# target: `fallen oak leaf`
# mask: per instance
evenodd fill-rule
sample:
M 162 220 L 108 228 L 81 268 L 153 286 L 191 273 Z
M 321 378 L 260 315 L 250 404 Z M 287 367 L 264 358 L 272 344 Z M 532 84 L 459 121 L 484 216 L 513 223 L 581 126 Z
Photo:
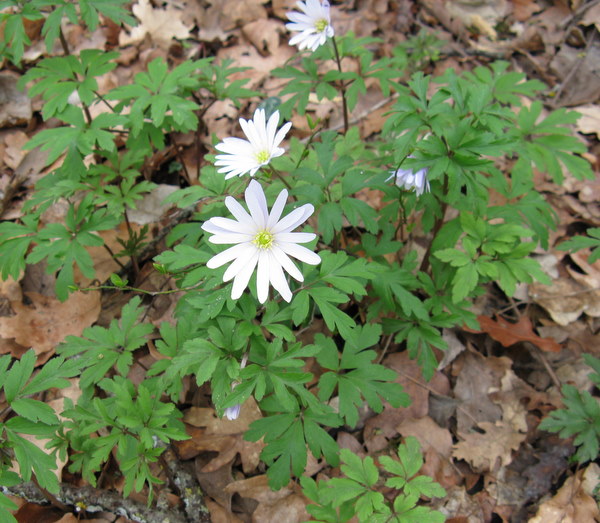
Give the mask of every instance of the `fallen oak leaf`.
M 517 323 L 512 323 L 500 317 L 497 321 L 489 317 L 480 314 L 477 319 L 482 330 L 475 330 L 465 327 L 464 331 L 475 333 L 486 333 L 495 340 L 501 343 L 504 347 L 508 347 L 517 343 L 526 341 L 535 345 L 546 352 L 559 352 L 561 348 L 560 344 L 551 338 L 542 338 L 533 332 L 533 327 L 529 318 L 525 316 L 521 317 Z
M 518 450 L 521 444 L 527 437 L 527 433 L 516 432 L 509 424 L 499 421 L 495 423 L 485 422 L 478 423 L 478 428 L 485 432 L 474 432 L 467 434 L 458 434 L 463 440 L 453 446 L 453 456 L 457 459 L 462 459 L 468 462 L 475 472 L 497 471 L 499 467 L 505 467 L 512 462 L 512 452 Z

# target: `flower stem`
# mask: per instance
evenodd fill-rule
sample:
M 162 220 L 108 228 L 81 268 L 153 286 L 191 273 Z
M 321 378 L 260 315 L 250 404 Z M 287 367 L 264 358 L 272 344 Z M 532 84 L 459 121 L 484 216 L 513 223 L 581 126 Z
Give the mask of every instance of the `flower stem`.
M 444 223 L 445 216 L 448 205 L 448 201 L 443 201 L 442 206 L 441 213 L 436 219 L 433 230 L 431 242 L 429 244 L 426 252 L 423 259 L 419 270 L 423 272 L 428 272 L 430 265 L 430 261 L 432 246 L 441 228 Z M 445 199 L 448 191 L 448 177 L 446 174 L 445 178 L 442 192 Z
M 280 172 L 270 165 L 269 164 L 269 168 L 272 174 L 278 177 L 283 183 L 285 185 L 287 189 L 291 191 L 292 189 L 291 185 L 288 183 Z
M 342 98 L 342 107 L 344 126 L 344 134 L 348 132 L 349 126 L 349 122 L 348 109 L 346 95 L 346 86 L 344 80 L 340 80 L 339 87 L 340 94 Z M 341 60 L 335 36 L 333 36 L 332 41 L 335 57 L 335 61 L 336 61 L 339 72 L 343 73 Z

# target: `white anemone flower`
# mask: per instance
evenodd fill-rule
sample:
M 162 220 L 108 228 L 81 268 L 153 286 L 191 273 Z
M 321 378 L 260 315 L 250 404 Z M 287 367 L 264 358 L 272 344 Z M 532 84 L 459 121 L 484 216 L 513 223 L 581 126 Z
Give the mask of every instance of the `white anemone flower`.
M 224 283 L 233 279 L 231 299 L 238 299 L 248 284 L 255 267 L 257 267 L 257 293 L 259 302 L 264 303 L 268 297 L 269 285 L 273 286 L 287 302 L 291 302 L 292 294 L 283 270 L 302 283 L 303 275 L 289 256 L 311 265 L 318 265 L 321 260 L 318 254 L 298 244 L 311 242 L 317 236 L 313 233 L 290 232 L 307 220 L 314 212 L 314 205 L 308 204 L 300 206 L 280 220 L 288 195 L 287 189 L 282 190 L 269 213 L 265 196 L 261 185 L 253 179 L 244 193 L 249 213 L 231 196 L 226 197 L 225 204 L 236 220 L 216 216 L 203 224 L 202 228 L 213 235 L 208 240 L 216 244 L 236 244 L 208 260 L 207 267 L 214 269 L 232 261 L 223 276 Z
M 415 173 L 412 169 L 399 169 L 391 174 L 391 175 L 387 180 L 395 177 L 395 183 L 397 186 L 406 190 L 415 190 L 417 196 L 419 196 L 426 192 L 430 192 L 430 185 L 427 177 L 428 169 L 426 168 L 422 168 Z M 413 158 L 411 155 L 409 158 Z
M 252 120 L 239 119 L 242 129 L 248 140 L 235 137 L 228 137 L 215 146 L 217 150 L 226 153 L 217 155 L 215 165 L 220 166 L 219 173 L 226 173 L 225 179 L 243 175 L 248 172 L 253 177 L 259 168 L 269 163 L 271 159 L 282 155 L 285 151 L 279 145 L 291 127 L 291 122 L 284 124 L 277 132 L 277 126 L 279 122 L 279 112 L 275 111 L 266 122 L 265 109 L 256 109 Z
M 289 45 L 298 45 L 298 49 L 301 50 L 308 48 L 314 52 L 317 48 L 325 43 L 328 37 L 334 37 L 334 30 L 331 25 L 330 16 L 330 5 L 328 1 L 312 0 L 307 0 L 304 2 L 299 0 L 296 4 L 302 13 L 294 11 L 286 13 L 287 17 L 291 22 L 286 24 L 286 28 L 291 31 L 299 33 L 290 38 Z

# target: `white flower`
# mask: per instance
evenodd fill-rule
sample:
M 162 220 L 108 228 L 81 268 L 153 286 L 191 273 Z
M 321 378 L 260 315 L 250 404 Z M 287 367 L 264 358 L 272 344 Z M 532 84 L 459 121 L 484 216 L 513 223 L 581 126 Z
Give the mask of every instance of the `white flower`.
M 430 185 L 427 178 L 428 168 L 423 168 L 415 173 L 412 169 L 399 169 L 394 173 L 392 170 L 392 175 L 387 180 L 395 177 L 395 184 L 399 187 L 408 190 L 414 189 L 418 197 L 425 192 L 430 192 Z M 411 155 L 409 158 L 413 158 Z
M 245 192 L 245 198 L 250 214 L 232 197 L 226 197 L 225 204 L 236 220 L 219 217 L 212 218 L 203 224 L 202 228 L 213 235 L 208 239 L 214 244 L 236 244 L 211 258 L 206 265 L 210 268 L 217 268 L 229 262 L 233 261 L 224 274 L 223 281 L 233 280 L 231 298 L 238 299 L 247 286 L 254 269 L 257 265 L 257 293 L 260 303 L 265 303 L 270 283 L 287 302 L 291 302 L 292 294 L 283 270 L 287 272 L 298 281 L 303 281 L 303 275 L 289 257 L 317 266 L 321 260 L 317 254 L 298 244 L 310 242 L 317 236 L 312 233 L 290 232 L 308 219 L 314 213 L 314 207 L 310 204 L 302 205 L 280 220 L 288 195 L 287 189 L 282 190 L 269 213 L 265 196 L 261 186 L 257 181 L 252 180 Z
M 81 101 L 80 96 L 77 90 L 75 89 L 76 90 L 72 91 L 68 98 L 67 103 L 74 106 L 81 105 Z
M 222 142 L 216 145 L 216 149 L 224 153 L 216 156 L 215 166 L 221 166 L 218 173 L 226 173 L 225 180 L 249 172 L 252 177 L 261 166 L 268 164 L 271 159 L 282 155 L 285 151 L 279 145 L 291 127 L 291 122 L 286 123 L 278 132 L 277 127 L 279 120 L 279 112 L 275 111 L 266 122 L 265 109 L 257 109 L 254 114 L 253 120 L 245 120 L 240 118 L 239 122 L 248 140 L 234 137 L 225 138 Z
M 289 42 L 290 45 L 298 45 L 299 50 L 310 48 L 314 52 L 319 46 L 325 44 L 327 37 L 334 37 L 334 31 L 330 21 L 330 5 L 328 1 L 313 0 L 297 1 L 297 6 L 303 13 L 294 11 L 286 13 L 287 17 L 292 22 L 286 24 L 286 28 L 291 31 L 300 33 L 292 37 Z
M 236 420 L 239 416 L 241 408 L 241 404 L 237 404 L 233 406 L 226 408 L 224 412 L 225 417 L 229 420 Z

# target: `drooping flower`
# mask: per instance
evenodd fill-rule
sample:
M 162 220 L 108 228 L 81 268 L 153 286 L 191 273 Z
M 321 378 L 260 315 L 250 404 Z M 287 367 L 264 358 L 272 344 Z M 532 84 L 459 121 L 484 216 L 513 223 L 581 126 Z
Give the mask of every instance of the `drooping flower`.
M 229 420 L 235 420 L 239 417 L 241 409 L 241 404 L 238 403 L 230 407 L 227 407 L 224 412 L 224 416 Z M 248 358 L 248 353 L 245 353 L 242 358 L 240 365 L 240 370 L 245 368 Z M 239 383 L 240 382 L 232 382 L 231 387 L 232 392 Z
M 298 8 L 303 12 L 301 13 L 294 11 L 286 13 L 287 17 L 291 22 L 286 24 L 286 28 L 291 31 L 299 33 L 290 38 L 289 45 L 298 45 L 298 49 L 301 50 L 308 48 L 314 52 L 317 48 L 325 43 L 328 37 L 334 37 L 334 30 L 331 25 L 330 16 L 330 5 L 328 1 L 313 0 L 297 1 Z
M 415 173 L 412 169 L 399 169 L 392 173 L 388 180 L 395 177 L 395 183 L 397 186 L 406 190 L 415 190 L 417 196 L 419 196 L 426 192 L 430 192 L 430 185 L 427 176 L 428 170 L 426 167 L 419 170 Z M 409 158 L 413 158 L 412 156 L 408 156 Z
M 68 104 L 76 106 L 81 104 L 81 101 L 80 96 L 77 90 L 76 89 L 71 92 L 71 93 L 68 98 L 67 101 Z
M 268 297 L 269 284 L 273 286 L 287 302 L 291 301 L 292 293 L 284 274 L 284 270 L 299 282 L 303 281 L 303 275 L 289 256 L 312 265 L 318 265 L 321 260 L 317 254 L 298 244 L 311 242 L 316 236 L 314 233 L 290 232 L 307 220 L 314 212 L 314 205 L 308 204 L 300 206 L 280 220 L 288 195 L 287 189 L 282 190 L 269 213 L 265 196 L 261 185 L 253 179 L 244 193 L 249 213 L 231 196 L 226 197 L 225 204 L 236 220 L 215 216 L 202 225 L 202 229 L 214 235 L 208 241 L 217 244 L 236 244 L 208 260 L 207 267 L 216 269 L 227 263 L 232 262 L 224 273 L 223 281 L 233 280 L 231 298 L 238 299 L 248 284 L 255 267 L 257 267 L 257 293 L 260 303 L 264 303 Z
M 271 159 L 282 155 L 285 151 L 279 145 L 291 127 L 291 122 L 284 124 L 277 132 L 277 126 L 279 122 L 279 112 L 275 111 L 266 122 L 265 109 L 256 109 L 252 120 L 247 120 L 240 118 L 239 122 L 248 140 L 235 137 L 228 137 L 215 146 L 217 150 L 226 153 L 217 155 L 215 165 L 220 166 L 219 173 L 226 173 L 225 179 L 243 175 L 248 172 L 253 177 L 260 167 L 269 163 Z
M 241 409 L 241 404 L 237 404 L 231 407 L 227 407 L 224 412 L 224 416 L 229 420 L 236 420 L 239 416 Z

